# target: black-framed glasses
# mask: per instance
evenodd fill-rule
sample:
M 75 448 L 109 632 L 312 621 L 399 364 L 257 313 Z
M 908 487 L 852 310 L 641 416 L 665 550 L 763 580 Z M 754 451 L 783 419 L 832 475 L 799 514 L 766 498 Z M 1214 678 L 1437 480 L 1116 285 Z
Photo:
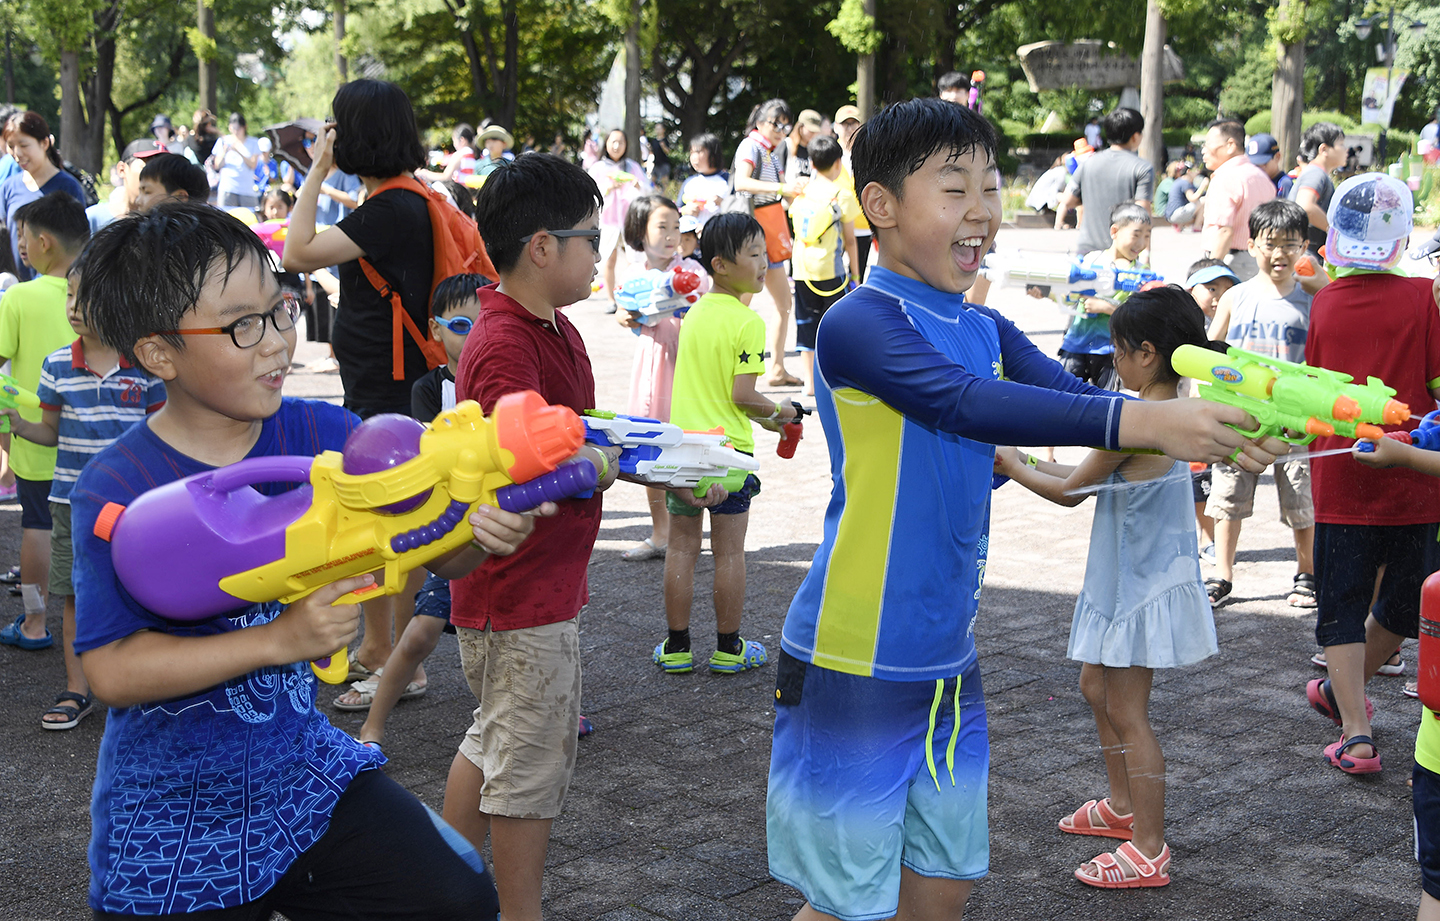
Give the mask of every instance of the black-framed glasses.
M 465 336 L 471 331 L 475 322 L 468 317 L 460 316 L 451 318 L 447 318 L 434 317 L 435 322 L 454 335 Z
M 200 328 L 189 328 L 159 331 L 157 335 L 229 335 L 235 345 L 242 349 L 254 348 L 264 340 L 267 322 L 278 332 L 292 331 L 301 312 L 300 297 L 286 292 L 277 304 L 267 312 L 248 314 L 222 327 Z
M 536 233 L 543 232 L 558 238 L 565 238 L 578 237 L 588 239 L 595 254 L 599 255 L 600 251 L 601 230 L 597 229 L 574 229 L 570 230 L 549 230 L 537 231 Z M 528 243 L 537 234 L 533 233 L 520 238 L 517 242 Z

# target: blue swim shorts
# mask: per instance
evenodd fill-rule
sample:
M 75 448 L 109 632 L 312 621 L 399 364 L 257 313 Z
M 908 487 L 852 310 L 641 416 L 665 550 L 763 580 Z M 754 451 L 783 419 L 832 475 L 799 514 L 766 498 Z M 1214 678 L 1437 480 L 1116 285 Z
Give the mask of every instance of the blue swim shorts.
M 851 675 L 806 664 L 783 652 L 777 670 L 777 707 L 767 799 L 768 866 L 772 877 L 799 890 L 815 909 L 848 921 L 892 918 L 898 909 L 902 865 L 922 876 L 960 880 L 978 879 L 988 872 L 987 784 L 989 761 L 987 722 L 978 665 L 973 663 L 957 680 L 896 682 Z

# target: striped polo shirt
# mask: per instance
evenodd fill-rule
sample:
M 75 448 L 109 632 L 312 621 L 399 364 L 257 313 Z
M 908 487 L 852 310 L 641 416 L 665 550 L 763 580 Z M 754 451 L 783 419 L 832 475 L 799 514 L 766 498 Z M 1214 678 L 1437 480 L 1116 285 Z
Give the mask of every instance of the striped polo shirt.
M 164 405 L 166 394 L 163 382 L 144 371 L 133 367 L 122 356 L 116 367 L 103 375 L 92 369 L 85 360 L 82 340 L 53 351 L 45 360 L 36 392 L 43 411 L 59 412 L 57 460 L 49 498 L 52 502 L 68 504 L 71 488 L 89 459 L 113 442 L 133 425 Z

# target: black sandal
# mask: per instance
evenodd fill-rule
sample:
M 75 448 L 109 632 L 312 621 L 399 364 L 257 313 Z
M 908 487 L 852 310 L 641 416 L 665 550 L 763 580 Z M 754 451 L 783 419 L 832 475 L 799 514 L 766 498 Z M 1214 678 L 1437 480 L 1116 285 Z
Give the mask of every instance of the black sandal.
M 1292 591 L 1287 599 L 1289 605 L 1296 608 L 1311 609 L 1317 607 L 1316 581 L 1313 574 L 1303 573 L 1297 573 L 1293 581 Z
M 1218 607 L 1227 602 L 1230 597 L 1233 586 L 1230 581 L 1218 578 L 1206 579 L 1204 584 L 1212 607 Z
M 88 716 L 93 708 L 93 697 L 66 690 L 54 698 L 56 704 L 42 715 L 41 726 L 47 730 L 69 730 L 75 728 L 84 717 Z M 43 718 L 50 715 L 65 715 L 65 720 L 50 721 Z

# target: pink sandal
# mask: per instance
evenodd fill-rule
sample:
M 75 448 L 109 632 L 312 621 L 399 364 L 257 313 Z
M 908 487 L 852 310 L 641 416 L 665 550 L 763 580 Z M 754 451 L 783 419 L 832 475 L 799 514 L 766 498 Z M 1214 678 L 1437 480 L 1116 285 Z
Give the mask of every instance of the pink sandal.
M 1369 736 L 1357 735 L 1348 739 L 1342 735 L 1341 739 L 1324 749 L 1325 756 L 1332 765 L 1349 774 L 1364 774 L 1379 773 L 1382 769 L 1381 760 L 1378 750 Z M 1348 748 L 1361 744 L 1370 745 L 1372 749 L 1372 758 L 1363 758 L 1347 754 Z
M 1130 842 L 1125 842 L 1113 853 L 1101 854 L 1091 862 L 1099 872 L 1095 874 L 1086 873 L 1084 866 L 1077 868 L 1074 874 L 1077 880 L 1094 887 L 1110 889 L 1163 887 L 1170 883 L 1168 868 L 1172 858 L 1167 845 L 1163 845 L 1160 854 L 1153 860 L 1147 858 Z
M 1057 826 L 1062 832 L 1083 835 L 1100 836 L 1128 840 L 1132 839 L 1133 829 L 1133 814 L 1122 816 L 1112 810 L 1108 797 L 1097 801 L 1093 800 L 1087 802 L 1072 814 L 1060 820 Z M 1093 823 L 1091 819 L 1092 808 L 1100 819 L 1098 824 Z

